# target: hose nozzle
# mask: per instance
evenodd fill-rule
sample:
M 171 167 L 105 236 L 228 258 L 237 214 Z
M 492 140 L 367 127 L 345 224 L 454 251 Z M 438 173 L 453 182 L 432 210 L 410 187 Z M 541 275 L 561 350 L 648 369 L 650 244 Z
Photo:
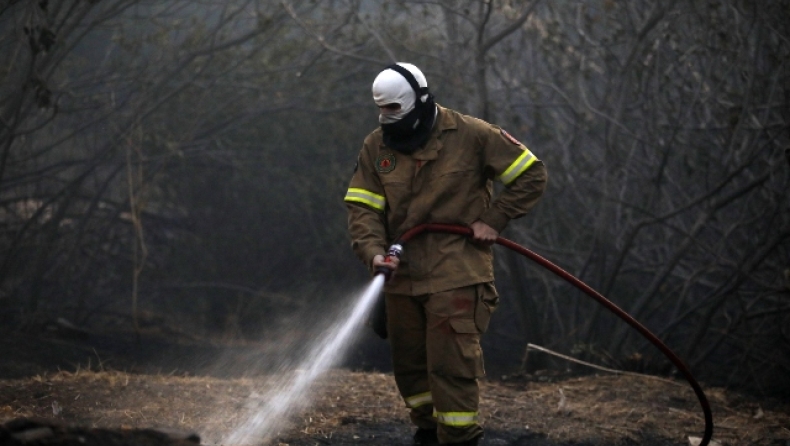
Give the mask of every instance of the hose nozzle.
M 388 259 L 393 257 L 399 259 L 403 251 L 402 245 L 396 243 L 390 246 L 387 252 L 386 256 Z M 376 267 L 376 274 L 381 274 L 385 277 L 385 282 L 390 280 L 393 270 L 389 268 L 382 266 Z
M 391 245 L 387 253 L 388 258 L 389 257 L 394 257 L 398 258 L 402 255 L 403 249 L 402 245 L 398 244 L 394 244 L 392 245 Z

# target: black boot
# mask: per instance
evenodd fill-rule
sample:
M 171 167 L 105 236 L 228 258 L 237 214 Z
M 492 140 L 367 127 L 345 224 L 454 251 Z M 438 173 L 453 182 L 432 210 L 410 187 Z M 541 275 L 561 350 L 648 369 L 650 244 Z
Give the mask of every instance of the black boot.
M 414 443 L 415 446 L 439 446 L 439 443 L 437 434 L 436 429 L 430 429 L 418 428 L 416 432 L 413 437 Z

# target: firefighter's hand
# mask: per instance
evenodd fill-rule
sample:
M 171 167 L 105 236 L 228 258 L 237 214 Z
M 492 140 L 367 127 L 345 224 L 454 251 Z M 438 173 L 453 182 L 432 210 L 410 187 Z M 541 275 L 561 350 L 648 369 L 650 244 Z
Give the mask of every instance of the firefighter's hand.
M 397 268 L 399 264 L 399 259 L 393 256 L 375 255 L 372 261 L 372 265 L 374 270 L 378 269 L 379 267 L 383 267 L 391 270 L 394 272 Z
M 488 246 L 496 242 L 499 235 L 498 231 L 480 220 L 477 220 L 470 225 L 472 232 L 472 240 L 476 243 Z

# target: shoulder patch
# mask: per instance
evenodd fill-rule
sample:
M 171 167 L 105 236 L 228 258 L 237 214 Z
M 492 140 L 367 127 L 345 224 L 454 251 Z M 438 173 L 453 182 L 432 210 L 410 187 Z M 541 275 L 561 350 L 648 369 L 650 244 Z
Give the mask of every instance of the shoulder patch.
M 521 145 L 521 143 L 511 135 L 503 129 L 500 129 L 500 131 L 503 137 L 504 137 L 513 144 L 517 145 Z
M 377 157 L 376 162 L 376 170 L 380 173 L 388 173 L 394 170 L 396 165 L 396 159 L 394 153 L 382 153 Z

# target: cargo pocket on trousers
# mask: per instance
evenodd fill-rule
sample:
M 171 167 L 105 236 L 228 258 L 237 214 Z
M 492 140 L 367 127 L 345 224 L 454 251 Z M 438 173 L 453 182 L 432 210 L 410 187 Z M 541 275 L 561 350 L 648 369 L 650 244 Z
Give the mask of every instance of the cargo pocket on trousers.
M 453 360 L 448 357 L 445 366 L 444 374 L 464 378 L 479 378 L 485 375 L 482 352 L 479 341 L 480 339 L 480 333 L 474 320 L 472 319 L 449 319 L 449 323 L 456 335 L 456 340 L 458 351 Z
M 476 292 L 477 296 L 475 308 L 474 321 L 480 333 L 484 333 L 487 331 L 491 316 L 498 305 L 499 297 L 493 283 L 488 283 L 481 283 L 476 286 Z

